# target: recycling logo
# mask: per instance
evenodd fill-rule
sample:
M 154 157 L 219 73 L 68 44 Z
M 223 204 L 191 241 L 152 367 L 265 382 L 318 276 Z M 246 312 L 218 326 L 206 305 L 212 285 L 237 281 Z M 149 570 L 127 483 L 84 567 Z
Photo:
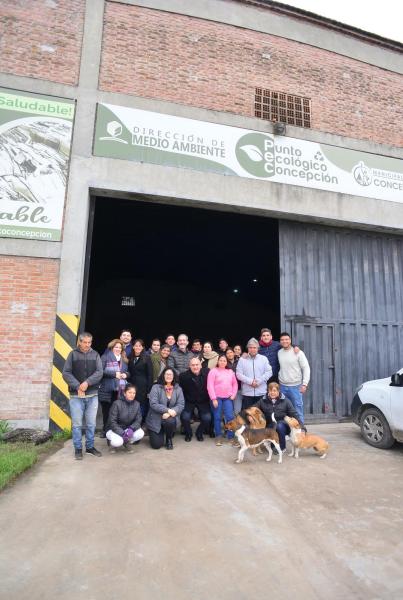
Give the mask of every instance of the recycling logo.
M 241 167 L 250 174 L 256 177 L 265 178 L 272 177 L 275 173 L 275 155 L 274 140 L 272 136 L 264 134 L 253 132 L 244 135 L 238 140 L 235 151 L 237 159 Z
M 361 160 L 353 169 L 353 174 L 355 179 L 360 185 L 365 186 L 369 186 L 372 182 L 372 170 L 364 164 Z

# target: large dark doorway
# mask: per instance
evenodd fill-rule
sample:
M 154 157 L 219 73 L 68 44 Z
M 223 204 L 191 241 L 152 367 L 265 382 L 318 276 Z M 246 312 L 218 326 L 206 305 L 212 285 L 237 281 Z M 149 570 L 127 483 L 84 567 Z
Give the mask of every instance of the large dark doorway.
M 108 341 L 119 334 L 122 328 L 127 327 L 149 344 L 153 336 L 164 338 L 167 333 L 187 332 L 190 338 L 210 339 L 215 345 L 220 337 L 227 337 L 232 344 L 240 342 L 243 346 L 249 337 L 258 335 L 261 327 L 272 327 L 274 335 L 278 335 L 280 326 L 278 225 L 277 221 L 261 217 L 157 203 L 96 197 L 91 249 L 89 261 L 88 293 L 83 326 L 94 334 L 96 348 L 102 350 Z

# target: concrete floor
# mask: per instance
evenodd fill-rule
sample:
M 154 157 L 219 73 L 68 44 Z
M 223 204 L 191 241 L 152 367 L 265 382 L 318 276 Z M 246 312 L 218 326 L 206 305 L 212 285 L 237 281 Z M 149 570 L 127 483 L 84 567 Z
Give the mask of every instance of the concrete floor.
M 0 597 L 17 599 L 154 600 L 244 600 L 263 598 L 335 600 L 366 599 L 402 600 L 403 596 L 403 444 L 382 452 L 363 443 L 356 425 L 350 424 L 313 425 L 309 429 L 326 437 L 332 446 L 328 457 L 322 461 L 311 451 L 302 451 L 299 461 L 286 456 L 282 465 L 249 455 L 243 465 L 234 464 L 236 450 L 229 446 L 215 447 L 214 440 L 186 443 L 181 436 L 175 436 L 175 451 L 152 451 L 144 441 L 136 447 L 133 455 L 107 453 L 104 440 L 97 440 L 97 446 L 106 452 L 101 459 L 87 457 L 81 462 L 73 461 L 71 442 L 0 495 Z

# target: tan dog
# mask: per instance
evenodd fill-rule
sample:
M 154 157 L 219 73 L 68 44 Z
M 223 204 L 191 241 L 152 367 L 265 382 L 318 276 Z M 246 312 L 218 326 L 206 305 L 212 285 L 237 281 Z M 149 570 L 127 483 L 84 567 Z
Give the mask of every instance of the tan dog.
M 251 407 L 242 411 L 246 416 L 247 421 L 239 414 L 235 417 L 238 421 L 240 425 L 246 425 L 252 429 L 264 429 L 266 426 L 266 420 L 262 412 L 259 408 L 255 407 Z M 263 452 L 261 446 L 256 447 L 258 448 L 253 448 L 252 452 L 254 456 L 257 456 L 257 453 L 261 454 Z
M 320 454 L 320 458 L 325 458 L 330 445 L 322 438 L 316 435 L 308 434 L 302 431 L 299 422 L 294 418 L 286 416 L 284 419 L 290 428 L 290 439 L 292 446 L 292 450 L 289 456 L 299 457 L 299 449 L 302 448 L 306 449 L 308 448 L 312 448 Z
M 271 428 L 257 429 L 251 429 L 240 423 L 237 418 L 225 423 L 225 429 L 234 432 L 240 444 L 240 449 L 238 453 L 238 457 L 235 462 L 240 463 L 243 461 L 245 453 L 248 449 L 253 449 L 264 445 L 270 456 L 265 460 L 270 461 L 273 453 L 271 446 L 272 443 L 277 450 L 279 457 L 278 463 L 282 463 L 282 452 L 280 448 L 278 435 L 276 430 Z
M 266 426 L 266 420 L 263 413 L 259 408 L 253 406 L 244 410 L 248 416 L 248 420 L 250 425 L 250 428 L 254 429 L 265 428 Z

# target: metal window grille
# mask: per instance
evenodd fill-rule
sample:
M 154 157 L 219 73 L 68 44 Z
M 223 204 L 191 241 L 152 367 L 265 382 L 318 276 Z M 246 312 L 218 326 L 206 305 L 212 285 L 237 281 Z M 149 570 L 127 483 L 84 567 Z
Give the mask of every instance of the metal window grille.
M 254 105 L 256 117 L 275 122 L 281 122 L 302 127 L 311 128 L 311 102 L 309 98 L 302 97 L 261 88 L 255 88 L 255 103 Z
M 121 306 L 127 306 L 134 307 L 135 305 L 135 299 L 134 297 L 126 296 L 122 296 L 121 299 Z

